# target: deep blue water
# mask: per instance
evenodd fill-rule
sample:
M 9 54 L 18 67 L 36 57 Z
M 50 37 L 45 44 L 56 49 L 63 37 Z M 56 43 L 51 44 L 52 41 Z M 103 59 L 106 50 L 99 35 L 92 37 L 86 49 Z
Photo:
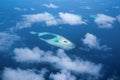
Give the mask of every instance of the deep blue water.
M 91 18 L 90 15 L 94 15 L 100 13 L 115 17 L 120 14 L 120 9 L 114 9 L 111 7 L 115 6 L 119 6 L 120 4 L 120 0 L 94 0 L 73 0 L 75 1 L 69 0 L 52 0 L 54 1 L 48 0 L 0 0 L 0 24 L 0 30 L 1 32 L 9 30 L 10 27 L 13 27 L 17 24 L 15 23 L 22 20 L 22 19 L 21 15 L 28 14 L 35 14 L 44 12 L 48 12 L 56 16 L 57 14 L 58 16 L 58 12 L 71 12 L 71 10 L 74 10 L 75 11 L 71 13 L 74 13 L 80 15 L 85 19 L 88 20 L 88 24 L 86 25 L 79 25 L 73 26 L 67 25 L 61 25 L 50 27 L 44 27 L 42 23 L 37 24 L 33 24 L 31 28 L 27 28 L 13 32 L 22 37 L 22 41 L 19 42 L 14 44 L 9 51 L 1 51 L 0 54 L 0 70 L 2 71 L 4 67 L 11 67 L 15 68 L 20 67 L 24 69 L 24 68 L 28 68 L 28 65 L 22 65 L 16 62 L 10 58 L 12 56 L 12 52 L 15 46 L 16 47 L 27 47 L 25 46 L 32 48 L 35 46 L 37 46 L 44 50 L 55 50 L 59 49 L 55 47 L 45 43 L 45 42 L 39 40 L 39 38 L 37 38 L 29 34 L 30 31 L 43 32 L 49 32 L 61 35 L 72 41 L 76 46 L 76 48 L 72 50 L 68 51 L 66 51 L 67 54 L 71 56 L 73 55 L 78 56 L 83 59 L 86 60 L 93 61 L 91 62 L 99 63 L 103 64 L 104 68 L 103 71 L 105 74 L 103 78 L 100 80 L 105 80 L 113 75 L 120 77 L 120 63 L 119 59 L 120 55 L 120 22 L 116 21 L 115 22 L 113 25 L 114 27 L 111 29 L 99 29 L 97 25 L 94 22 L 94 18 Z M 80 39 L 85 37 L 83 36 L 87 33 L 91 33 L 95 35 L 101 40 L 101 44 L 106 44 L 110 47 L 113 48 L 109 51 L 102 51 L 92 50 L 88 52 L 80 50 L 79 48 L 84 46 L 83 45 Z M 51 2 L 61 7 L 57 9 L 51 9 L 41 6 L 42 3 L 49 3 Z M 14 10 L 15 7 L 26 8 L 34 8 L 37 10 L 33 11 L 28 10 L 26 11 L 18 11 Z M 36 68 L 36 69 L 40 69 L 39 65 L 37 64 L 29 66 L 29 68 L 37 67 Z M 85 6 L 89 6 L 92 8 L 91 10 L 83 9 Z M 43 64 L 39 64 L 43 66 L 49 66 L 45 64 Z M 62 29 L 58 28 L 61 26 L 62 26 Z M 23 42 L 25 43 L 23 44 L 22 42 Z

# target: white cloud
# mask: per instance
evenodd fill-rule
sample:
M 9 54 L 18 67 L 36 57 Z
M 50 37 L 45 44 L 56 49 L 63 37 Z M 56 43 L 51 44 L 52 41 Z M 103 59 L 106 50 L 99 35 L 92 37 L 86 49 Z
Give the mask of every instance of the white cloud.
M 20 11 L 21 9 L 22 8 L 16 7 L 13 9 Z
M 120 15 L 118 15 L 117 18 L 120 23 Z
M 55 74 L 51 73 L 53 74 L 50 74 L 50 79 L 55 80 L 76 80 L 76 77 L 71 74 L 70 72 L 66 71 L 62 70 L 64 71 L 59 72 Z
M 9 68 L 5 68 L 5 71 L 4 69 L 2 80 L 45 80 L 43 76 L 45 75 L 42 74 L 38 74 L 36 73 L 32 70 L 26 70 L 16 69 L 16 70 Z
M 84 44 L 88 46 L 89 48 L 93 48 L 100 49 L 101 46 L 100 45 L 99 41 L 95 35 L 88 33 L 86 34 L 84 39 L 82 39 L 83 43 Z
M 31 27 L 33 25 L 31 24 L 38 23 L 43 23 L 41 22 L 45 23 L 46 26 L 53 26 L 61 24 L 77 25 L 86 24 L 86 23 L 83 19 L 82 21 L 82 17 L 75 14 L 70 13 L 66 13 L 60 12 L 58 16 L 56 17 L 49 13 L 45 12 L 46 13 L 33 14 L 29 15 L 25 15 L 21 16 L 24 18 L 22 20 L 24 21 L 19 22 L 16 24 L 16 28 L 14 29 L 19 29 Z
M 30 8 L 30 10 L 34 11 L 36 9 L 34 8 Z
M 14 10 L 21 11 L 27 11 L 29 9 L 23 8 L 15 7 Z
M 79 73 L 83 73 L 84 74 L 85 73 L 94 75 L 98 75 L 101 68 L 101 65 L 95 65 L 94 63 L 87 61 L 85 61 L 77 59 L 73 60 L 68 56 L 66 54 L 63 50 L 60 49 L 59 51 L 58 49 L 57 56 L 51 56 L 47 55 L 45 58 L 48 56 L 48 58 L 47 58 L 49 62 L 56 66 L 57 67 L 61 69 L 63 69 L 75 72 Z
M 44 13 L 37 14 L 27 15 L 23 15 L 23 21 L 22 22 L 18 22 L 16 26 L 16 27 L 21 29 L 23 28 L 32 27 L 30 26 L 34 23 L 38 23 L 43 22 L 48 26 L 57 25 L 58 23 L 54 16 L 46 12 Z
M 49 63 L 54 66 L 54 67 L 59 69 L 71 71 L 77 73 L 85 74 L 86 72 L 86 74 L 95 75 L 99 75 L 99 73 L 101 69 L 101 65 L 99 63 L 98 65 L 88 61 L 84 61 L 76 58 L 77 59 L 72 59 L 68 56 L 66 54 L 64 51 L 65 50 L 59 49 L 56 53 L 56 55 L 52 54 L 54 53 L 50 51 L 44 52 L 46 51 L 41 50 L 38 48 L 33 48 L 32 50 L 27 48 L 22 48 L 24 49 L 20 48 L 21 49 L 17 48 L 14 51 L 15 56 L 14 59 L 18 62 L 29 62 L 27 63 L 36 62 L 45 62 Z
M 120 8 L 120 6 L 114 6 L 111 8 L 118 9 Z
M 9 49 L 14 43 L 16 41 L 20 39 L 20 37 L 16 35 L 5 32 L 0 32 L 0 50 L 3 50 L 1 51 Z
M 54 9 L 58 8 L 58 6 L 52 3 L 48 4 L 44 4 L 41 6 L 44 6 L 48 8 L 53 8 Z
M 28 48 L 21 48 L 17 49 L 17 47 L 14 51 L 14 52 L 16 56 L 13 58 L 18 62 L 31 62 L 29 63 L 34 62 L 39 62 L 40 60 L 41 55 L 44 53 L 43 51 L 36 47 L 37 48 L 33 48 L 33 50 L 31 50 Z
M 100 45 L 99 39 L 94 35 L 89 33 L 88 33 L 86 34 L 84 39 L 82 39 L 83 44 L 89 48 L 92 49 L 105 50 L 111 49 L 109 48 L 105 45 Z
M 29 10 L 34 11 L 36 9 L 34 8 L 25 8 L 15 7 L 14 10 L 21 11 L 28 11 Z
M 103 14 L 97 14 L 97 18 L 93 21 L 97 24 L 98 24 L 99 28 L 109 28 L 107 29 L 112 28 L 113 24 L 116 19 L 113 17 Z
M 65 13 L 61 12 L 60 11 L 59 16 L 61 19 L 62 23 L 67 24 L 73 25 L 86 24 L 86 22 L 82 20 L 82 17 L 71 13 Z

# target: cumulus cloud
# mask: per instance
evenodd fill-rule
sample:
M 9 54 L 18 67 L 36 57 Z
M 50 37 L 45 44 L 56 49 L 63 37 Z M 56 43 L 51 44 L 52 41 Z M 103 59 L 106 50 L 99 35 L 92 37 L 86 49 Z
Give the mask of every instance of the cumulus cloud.
M 86 34 L 84 39 L 82 39 L 83 44 L 89 48 L 92 49 L 105 50 L 111 49 L 109 48 L 105 45 L 100 45 L 100 41 L 99 40 L 95 35 L 88 33 Z
M 52 3 L 48 4 L 42 4 L 42 6 L 44 6 L 48 8 L 53 8 L 54 9 L 58 8 L 58 6 Z
M 57 25 L 57 21 L 54 16 L 53 16 L 50 14 L 46 12 L 44 13 L 37 14 L 27 15 L 23 15 L 23 21 L 22 22 L 18 22 L 16 26 L 16 27 L 22 29 L 20 28 L 24 28 L 31 27 L 31 26 L 33 23 L 37 23 L 44 22 L 47 26 L 56 25 Z
M 88 46 L 89 48 L 93 48 L 100 49 L 100 45 L 99 41 L 95 35 L 88 33 L 86 34 L 84 39 L 82 39 L 83 43 L 84 44 Z
M 82 17 L 75 14 L 70 13 L 66 13 L 60 12 L 58 16 L 56 17 L 51 14 L 47 12 L 43 13 L 35 14 L 28 15 L 24 15 L 22 17 L 24 18 L 22 19 L 23 21 L 17 23 L 16 26 L 17 29 L 27 28 L 32 26 L 32 24 L 37 23 L 45 23 L 46 26 L 53 26 L 61 24 L 77 25 L 86 24 L 86 23 L 83 19 L 82 21 Z
M 29 70 L 15 69 L 17 70 L 9 68 L 5 68 L 5 71 L 4 69 L 2 80 L 46 80 L 44 78 L 44 74 L 40 73 L 39 74 L 35 73 L 33 70 Z
M 76 80 L 76 77 L 71 74 L 70 72 L 66 71 L 62 70 L 64 71 L 59 72 L 55 74 L 51 73 L 50 75 L 50 79 L 55 80 Z
M 32 49 L 33 50 L 26 48 L 16 48 L 14 51 L 15 56 L 14 59 L 18 62 L 25 62 L 29 63 L 34 62 L 46 62 L 50 64 L 54 67 L 58 69 L 66 70 L 71 71 L 76 73 L 85 74 L 95 75 L 99 75 L 100 71 L 102 66 L 99 63 L 98 65 L 89 61 L 85 61 L 75 58 L 77 59 L 72 59 L 68 56 L 66 54 L 64 51 L 65 50 L 59 49 L 56 53 L 56 55 L 53 55 L 55 54 L 51 51 L 44 51 L 39 49 L 39 48 L 36 47 Z
M 20 37 L 16 35 L 5 32 L 0 32 L 0 50 L 3 50 L 1 51 L 9 49 L 14 43 L 16 41 L 20 39 Z
M 43 51 L 36 47 L 37 48 L 33 48 L 33 50 L 31 50 L 28 48 L 18 48 L 20 49 L 16 48 L 14 51 L 14 52 L 16 56 L 13 58 L 18 62 L 39 62 L 40 60 L 41 55 L 45 54 L 44 53 Z
M 112 28 L 112 26 L 114 22 L 116 19 L 113 17 L 103 14 L 97 14 L 97 19 L 96 17 L 94 21 L 99 27 L 100 28 Z
M 60 11 L 59 16 L 61 19 L 62 23 L 73 25 L 84 24 L 86 24 L 86 22 L 82 20 L 82 17 L 71 13 L 65 13 L 61 12 Z

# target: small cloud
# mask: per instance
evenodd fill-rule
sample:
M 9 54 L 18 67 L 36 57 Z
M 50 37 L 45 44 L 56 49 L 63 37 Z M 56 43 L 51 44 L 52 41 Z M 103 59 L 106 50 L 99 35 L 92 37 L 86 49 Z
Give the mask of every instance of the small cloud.
M 106 50 L 104 51 L 111 49 L 109 48 L 105 45 L 100 45 L 99 39 L 94 35 L 89 33 L 86 34 L 84 39 L 82 39 L 83 44 L 89 49 L 95 49 L 102 50 Z M 86 50 L 88 49 L 83 49 Z
M 66 55 L 67 54 L 63 51 L 65 50 L 59 49 L 56 53 L 56 55 L 53 55 L 55 54 L 51 51 L 48 51 L 46 52 L 42 50 L 40 50 L 40 49 L 36 47 L 32 49 L 32 50 L 28 48 L 15 48 L 14 53 L 15 54 L 14 59 L 18 62 L 31 63 L 35 63 L 46 62 L 50 64 L 54 67 L 58 69 L 65 70 L 77 73 L 83 74 L 87 74 L 91 75 L 98 76 L 102 67 L 99 63 L 98 65 L 93 63 L 89 61 L 84 61 L 77 58 L 75 59 L 73 59 Z
M 5 68 L 5 71 L 4 69 L 2 80 L 45 80 L 44 77 L 44 75 L 39 73 L 39 74 L 36 73 L 32 70 L 28 70 L 16 69 L 16 70 L 9 68 Z
M 57 25 L 58 24 L 57 21 L 54 16 L 46 12 L 44 13 L 37 14 L 29 15 L 23 15 L 23 21 L 17 23 L 16 27 L 20 29 L 25 28 L 32 27 L 30 26 L 34 23 L 44 22 L 47 26 Z
M 29 10 L 34 11 L 36 9 L 32 8 L 25 8 L 15 7 L 14 10 L 21 11 L 28 11 Z
M 34 8 L 30 8 L 30 10 L 34 11 L 36 9 Z
M 120 15 L 118 15 L 117 18 L 120 23 Z
M 20 11 L 22 9 L 20 8 L 16 7 L 13 9 Z
M 51 73 L 50 75 L 50 79 L 55 80 L 76 80 L 76 77 L 69 72 L 64 70 L 55 74 Z
M 112 28 L 112 26 L 114 22 L 116 19 L 113 17 L 103 14 L 97 14 L 97 16 L 94 21 L 99 27 L 100 28 L 109 28 L 107 29 Z
M 111 8 L 118 9 L 120 8 L 120 6 L 114 6 Z
M 88 46 L 89 48 L 93 48 L 100 49 L 100 46 L 99 41 L 96 36 L 95 36 L 92 34 L 88 33 L 86 34 L 84 39 L 82 39 L 83 43 L 84 44 Z
M 48 4 L 44 4 L 41 6 L 44 6 L 48 8 L 53 8 L 54 9 L 58 8 L 58 6 L 52 3 Z
M 83 9 L 90 10 L 93 9 L 89 6 L 81 6 L 80 8 Z
M 14 10 L 21 11 L 27 11 L 29 9 L 23 8 L 15 7 Z
M 6 50 L 8 50 L 14 43 L 16 41 L 20 39 L 20 37 L 16 35 L 5 32 L 0 32 L 0 49 L 1 51 Z
M 76 25 L 82 24 L 86 24 L 86 23 L 83 19 L 82 21 L 82 17 L 71 13 L 67 13 L 59 12 L 59 17 L 61 18 L 61 22 L 65 24 Z
M 18 48 L 14 49 L 14 53 L 15 55 L 14 59 L 18 62 L 30 62 L 28 63 L 35 62 L 40 62 L 40 58 L 42 54 L 43 56 L 44 52 L 45 51 L 40 50 L 40 49 L 36 47 L 31 50 L 28 48 Z

